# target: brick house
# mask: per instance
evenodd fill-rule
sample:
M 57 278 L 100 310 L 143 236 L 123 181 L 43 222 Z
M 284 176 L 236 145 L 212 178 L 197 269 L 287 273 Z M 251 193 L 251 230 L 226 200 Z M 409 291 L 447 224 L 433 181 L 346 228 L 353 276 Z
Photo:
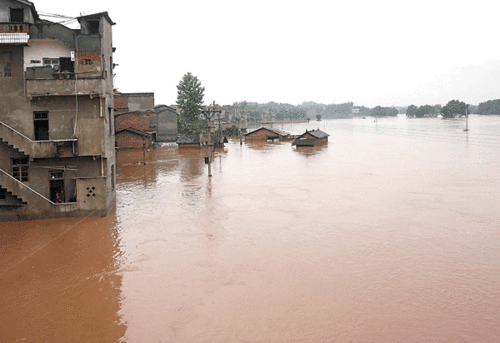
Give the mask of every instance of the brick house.
M 292 144 L 298 147 L 301 146 L 314 146 L 322 144 L 327 144 L 328 142 L 328 136 L 330 135 L 318 129 L 316 130 L 312 130 L 310 131 L 308 130 L 293 141 Z
M 129 127 L 118 131 L 115 134 L 115 138 L 117 147 L 124 149 L 144 148 L 148 149 L 152 147 L 152 135 L 149 133 Z
M 115 93 L 115 99 L 114 103 L 115 109 L 115 146 L 118 148 L 143 148 L 143 139 L 149 148 L 152 144 L 156 130 L 157 117 L 154 108 L 154 93 Z
M 290 133 L 285 131 L 273 128 L 261 127 L 245 134 L 245 141 L 272 141 L 276 140 L 281 141 L 286 140 L 290 140 L 294 138 Z

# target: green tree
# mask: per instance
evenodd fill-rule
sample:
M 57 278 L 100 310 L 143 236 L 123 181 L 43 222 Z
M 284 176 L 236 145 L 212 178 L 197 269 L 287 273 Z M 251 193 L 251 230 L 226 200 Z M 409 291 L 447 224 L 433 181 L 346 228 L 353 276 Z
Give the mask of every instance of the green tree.
M 197 77 L 192 75 L 193 74 L 189 72 L 184 75 L 182 79 L 177 86 L 177 99 L 176 103 L 180 110 L 180 112 L 177 116 L 178 128 L 180 132 L 195 132 L 199 131 L 199 124 L 204 93 L 205 88 L 201 86 L 201 84 Z
M 485 102 L 479 103 L 477 110 L 478 114 L 487 115 L 497 114 L 496 115 L 500 114 L 500 99 L 496 99 L 494 100 L 489 100 Z
M 406 111 L 406 115 L 407 117 L 411 117 L 415 116 L 416 110 L 417 112 L 417 107 L 415 105 L 412 105 L 408 106 L 408 107 Z
M 322 116 L 318 114 L 319 115 L 316 115 L 317 122 L 318 121 L 320 121 L 322 117 Z
M 468 113 L 468 105 L 458 100 L 452 100 L 448 102 L 448 104 L 441 109 L 441 112 L 444 118 L 453 118 L 457 115 L 465 115 L 467 110 Z

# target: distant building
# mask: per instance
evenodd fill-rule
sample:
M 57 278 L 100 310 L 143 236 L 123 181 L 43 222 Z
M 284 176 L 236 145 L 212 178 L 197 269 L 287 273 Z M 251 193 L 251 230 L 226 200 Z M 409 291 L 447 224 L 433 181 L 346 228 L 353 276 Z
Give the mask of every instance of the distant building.
M 276 140 L 278 141 L 289 140 L 294 138 L 290 133 L 283 130 L 273 128 L 265 127 L 261 127 L 245 134 L 245 141 L 272 141 Z
M 115 104 L 115 114 L 118 114 L 130 112 L 137 112 L 154 111 L 155 106 L 154 101 L 154 93 L 151 92 L 147 93 L 115 93 L 114 106 Z
M 115 204 L 115 176 L 113 67 L 112 27 L 114 23 L 106 12 L 77 17 L 81 28 L 76 30 L 40 18 L 33 3 L 25 0 L 0 0 L 0 221 L 11 220 L 77 216 L 91 214 L 106 215 Z
M 115 93 L 114 103 L 115 109 L 115 141 L 116 147 L 120 149 L 141 148 L 145 145 L 149 148 L 152 144 L 156 130 L 157 119 L 154 110 L 154 93 Z
M 329 134 L 318 129 L 316 130 L 312 130 L 310 131 L 306 130 L 306 132 L 295 139 L 292 143 L 292 145 L 299 146 L 313 146 L 321 144 L 327 144 L 328 142 L 328 138 Z
M 179 147 L 186 148 L 201 148 L 202 144 L 202 141 L 201 134 L 197 133 L 180 133 L 178 136 L 177 143 Z
M 116 132 L 115 136 L 116 142 L 117 147 L 123 149 L 133 149 L 144 148 L 149 149 L 152 145 L 152 134 L 139 130 L 132 128 L 126 128 Z
M 352 108 L 352 114 L 357 115 L 355 114 L 359 114 L 359 108 Z
M 157 124 L 156 122 L 156 134 L 155 141 L 160 142 L 176 142 L 178 134 L 177 119 L 177 114 L 176 109 L 165 105 L 157 105 L 154 110 L 156 115 Z

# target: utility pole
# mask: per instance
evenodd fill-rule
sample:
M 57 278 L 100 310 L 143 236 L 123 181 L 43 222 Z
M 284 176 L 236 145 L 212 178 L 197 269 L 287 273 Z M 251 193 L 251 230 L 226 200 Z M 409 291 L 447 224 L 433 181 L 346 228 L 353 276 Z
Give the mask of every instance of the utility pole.
M 464 131 L 467 132 L 469 131 L 468 126 L 468 110 L 469 109 L 465 108 L 466 120 L 466 127 Z
M 217 109 L 218 107 L 214 100 L 212 104 L 204 110 L 202 110 L 202 112 L 207 120 L 208 120 L 208 132 L 209 136 L 208 141 L 208 148 L 209 152 L 208 161 L 208 176 L 210 177 L 212 176 L 211 169 L 212 149 L 211 128 L 211 120 L 217 112 L 218 114 L 219 112 L 219 116 L 222 111 Z
M 146 139 L 147 138 L 143 137 L 143 164 L 145 165 L 147 164 L 146 159 Z

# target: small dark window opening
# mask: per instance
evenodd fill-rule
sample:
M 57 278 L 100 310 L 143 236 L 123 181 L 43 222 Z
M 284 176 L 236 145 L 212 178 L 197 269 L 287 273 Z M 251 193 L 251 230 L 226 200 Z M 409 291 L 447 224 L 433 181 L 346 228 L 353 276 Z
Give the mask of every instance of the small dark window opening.
M 24 11 L 21 7 L 21 9 L 17 8 L 11 8 L 10 11 L 11 22 L 20 23 L 24 22 Z
M 111 181 L 112 189 L 116 188 L 115 187 L 115 165 L 112 165 L 111 168 Z
M 114 131 L 113 124 L 112 119 L 113 121 L 113 108 L 110 108 L 109 106 L 108 110 L 109 126 L 110 135 L 113 135 Z
M 61 57 L 59 58 L 60 64 L 60 71 L 62 72 L 66 72 L 73 73 L 74 71 L 74 62 L 70 60 L 72 59 L 68 57 Z
M 13 172 L 12 176 L 18 180 L 24 182 L 29 180 L 28 164 L 29 162 L 27 157 L 25 158 L 13 158 L 12 161 L 12 168 Z
M 85 59 L 84 62 L 85 65 L 92 65 L 92 60 L 90 59 Z
M 6 189 L 2 188 L 0 188 L 0 200 L 5 200 L 6 198 Z
M 90 27 L 91 34 L 99 34 L 99 21 L 97 20 L 90 20 L 92 21 L 88 21 L 88 23 Z
M 35 136 L 35 140 L 49 140 L 49 129 L 48 112 L 34 112 L 34 124 Z

